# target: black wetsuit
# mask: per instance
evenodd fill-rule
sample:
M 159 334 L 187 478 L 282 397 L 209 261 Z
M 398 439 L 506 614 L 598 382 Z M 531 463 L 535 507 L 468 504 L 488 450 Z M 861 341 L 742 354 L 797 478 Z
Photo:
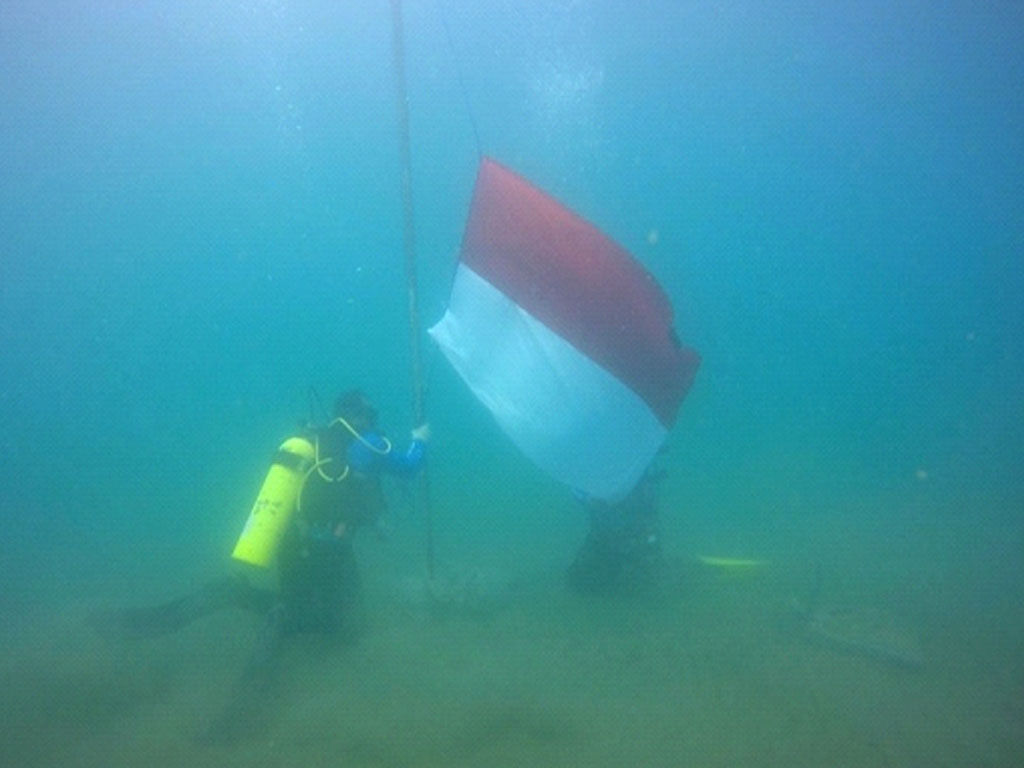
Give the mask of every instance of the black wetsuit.
M 587 593 L 629 592 L 647 589 L 655 583 L 662 560 L 659 526 L 658 522 L 656 485 L 661 476 L 656 473 L 647 473 L 625 499 L 614 503 L 591 499 L 584 501 L 589 516 L 590 528 L 582 546 L 565 574 L 570 587 L 577 591 Z
M 233 737 L 266 686 L 284 638 L 290 634 L 302 632 L 327 633 L 348 641 L 361 631 L 360 580 L 353 549 L 353 537 L 359 528 L 377 521 L 385 506 L 380 477 L 381 471 L 410 475 L 418 469 L 423 457 L 423 444 L 415 442 L 405 454 L 392 455 L 389 442 L 370 432 L 358 440 L 344 430 L 326 428 L 308 436 L 316 442 L 320 466 L 307 475 L 296 512 L 279 545 L 277 555 L 278 591 L 254 587 L 241 571 L 211 582 L 196 592 L 161 605 L 106 614 L 96 623 L 124 638 L 164 635 L 213 612 L 236 607 L 265 615 L 257 641 L 224 712 L 204 729 L 204 736 L 216 739 Z

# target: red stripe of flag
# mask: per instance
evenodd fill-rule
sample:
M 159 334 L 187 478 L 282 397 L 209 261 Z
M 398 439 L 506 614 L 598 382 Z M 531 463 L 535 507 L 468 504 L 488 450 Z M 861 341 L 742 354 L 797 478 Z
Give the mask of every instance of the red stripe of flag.
M 695 351 L 679 343 L 672 329 L 673 313 L 669 300 L 651 274 L 625 250 L 585 220 L 517 174 L 486 157 L 481 162 L 462 247 L 462 261 L 524 309 L 632 389 L 647 404 L 666 428 L 670 428 L 701 362 Z

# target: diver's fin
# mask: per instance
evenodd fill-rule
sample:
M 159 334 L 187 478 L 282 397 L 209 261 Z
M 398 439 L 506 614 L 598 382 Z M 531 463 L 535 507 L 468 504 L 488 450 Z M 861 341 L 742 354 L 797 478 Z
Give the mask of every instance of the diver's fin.
M 192 622 L 212 613 L 233 607 L 262 611 L 269 601 L 263 591 L 250 586 L 244 579 L 230 576 L 211 582 L 197 591 L 171 601 L 154 606 L 100 611 L 91 615 L 87 621 L 97 633 L 109 640 L 129 640 L 156 637 L 172 633 Z
M 726 569 L 749 569 L 761 567 L 769 565 L 771 561 L 759 559 L 738 558 L 711 556 L 698 554 L 696 557 L 699 562 L 708 566 Z
M 268 691 L 274 679 L 274 674 L 287 624 L 287 611 L 283 603 L 277 603 L 269 612 L 240 678 L 236 683 L 224 708 L 202 728 L 196 738 L 197 742 L 204 745 L 226 745 L 234 743 L 246 736 L 258 733 L 265 727 L 267 713 L 264 706 Z

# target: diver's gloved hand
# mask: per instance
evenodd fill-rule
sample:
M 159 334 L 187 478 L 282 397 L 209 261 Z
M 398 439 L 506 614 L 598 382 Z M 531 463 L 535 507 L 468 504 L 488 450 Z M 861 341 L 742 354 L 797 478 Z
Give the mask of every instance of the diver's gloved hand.
M 412 440 L 424 443 L 428 442 L 430 438 L 431 432 L 429 423 L 425 422 L 424 423 L 413 429 L 411 433 Z

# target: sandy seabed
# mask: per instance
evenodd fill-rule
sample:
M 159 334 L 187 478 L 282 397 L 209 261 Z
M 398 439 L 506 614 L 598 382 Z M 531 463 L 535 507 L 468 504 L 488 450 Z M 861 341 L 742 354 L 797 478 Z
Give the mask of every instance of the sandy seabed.
M 92 634 L 84 619 L 95 607 L 124 599 L 125 587 L 108 580 L 38 589 L 37 598 L 5 606 L 0 764 L 15 766 L 579 766 L 1017 766 L 1024 751 L 1024 551 L 1020 527 L 975 519 L 938 525 L 916 519 L 861 519 L 855 524 L 834 519 L 793 520 L 759 537 L 760 554 L 770 555 L 771 565 L 740 572 L 704 567 L 684 553 L 672 554 L 671 580 L 660 594 L 641 599 L 579 597 L 566 592 L 559 578 L 560 563 L 525 559 L 507 594 L 483 611 L 430 611 L 401 591 L 410 559 L 379 550 L 362 551 L 369 618 L 367 631 L 355 646 L 337 647 L 316 638 L 298 638 L 288 647 L 277 682 L 256 707 L 243 738 L 229 745 L 201 745 L 195 740 L 204 721 L 222 705 L 259 626 L 256 618 L 235 613 L 210 617 L 171 637 L 113 645 Z M 920 671 L 903 670 L 806 642 L 791 622 L 791 601 L 810 590 L 811 573 L 824 574 L 823 600 L 887 611 L 918 636 L 926 662 Z M 168 597 L 167 583 L 151 594 Z

